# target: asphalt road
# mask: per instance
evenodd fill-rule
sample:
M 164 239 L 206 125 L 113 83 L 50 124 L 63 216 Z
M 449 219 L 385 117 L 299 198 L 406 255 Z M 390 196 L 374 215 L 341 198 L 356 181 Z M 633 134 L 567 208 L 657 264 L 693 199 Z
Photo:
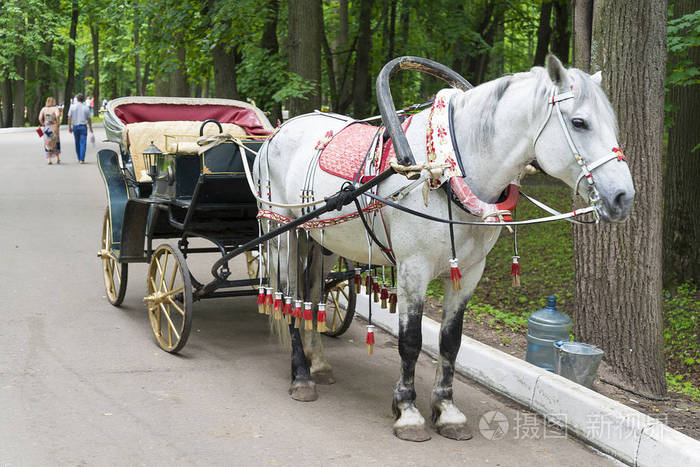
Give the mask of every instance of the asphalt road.
M 443 465 L 581 465 L 606 465 L 614 463 L 566 434 L 545 426 L 541 420 L 468 380 L 455 382 L 455 400 L 467 416 L 475 438 L 465 442 L 451 441 L 433 433 L 433 439 L 424 443 L 401 442 L 392 435 L 391 395 L 400 364 L 394 338 L 379 332 L 374 355 L 366 357 L 362 325 L 358 321 L 339 339 L 325 339 L 326 352 L 335 369 L 336 385 L 318 387 L 319 400 L 312 403 L 295 402 L 287 394 L 290 358 L 268 335 L 266 321 L 258 316 L 253 298 L 208 300 L 195 304 L 192 335 L 179 357 L 167 354 L 155 345 L 144 305 L 146 265 L 130 265 L 128 292 L 122 308 L 112 307 L 105 298 L 100 262 L 96 256 L 105 206 L 104 188 L 95 163 L 96 149 L 113 146 L 110 142 L 88 148 L 87 165 L 77 165 L 71 134 L 62 131 L 63 164 L 47 166 L 39 138 L 32 131 L 0 133 L 0 242 L 0 466 L 49 465 Z M 418 406 L 426 418 L 430 415 L 429 400 L 436 362 L 422 354 L 417 367 Z M 194 270 L 207 272 L 212 257 L 193 258 Z M 104 137 L 103 129 L 97 129 L 98 141 Z

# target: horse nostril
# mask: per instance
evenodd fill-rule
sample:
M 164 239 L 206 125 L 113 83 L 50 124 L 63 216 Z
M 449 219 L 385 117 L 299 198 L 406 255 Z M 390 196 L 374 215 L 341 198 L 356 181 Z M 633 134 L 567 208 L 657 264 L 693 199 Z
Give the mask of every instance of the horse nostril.
M 621 213 L 627 212 L 631 206 L 631 201 L 633 200 L 634 194 L 631 195 L 627 192 L 623 190 L 619 190 L 615 195 L 613 199 L 613 203 L 612 207 L 614 212 Z

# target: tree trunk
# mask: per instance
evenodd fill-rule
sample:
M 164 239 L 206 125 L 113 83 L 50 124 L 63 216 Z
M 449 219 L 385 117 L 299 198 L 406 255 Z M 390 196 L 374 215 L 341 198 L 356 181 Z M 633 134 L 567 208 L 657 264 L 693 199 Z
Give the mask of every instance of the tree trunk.
M 664 179 L 664 228 L 663 232 L 664 284 L 668 287 L 692 280 L 700 284 L 700 250 L 697 243 L 700 238 L 700 217 L 692 214 L 692 209 L 697 206 L 700 199 L 700 150 L 692 151 L 699 142 L 698 133 L 700 126 L 700 85 L 694 84 L 686 86 L 671 86 L 668 95 L 668 101 L 679 109 L 673 116 L 673 125 L 669 130 Z M 698 0 L 675 0 L 674 16 L 679 17 L 695 11 L 698 7 Z M 700 64 L 700 47 L 691 47 L 688 56 L 693 64 Z
M 79 16 L 79 4 L 77 0 L 72 0 L 71 5 L 71 21 L 69 33 L 68 60 L 68 69 L 66 83 L 65 82 L 64 100 L 63 123 L 67 123 L 68 112 L 72 101 L 75 81 L 75 43 L 77 31 L 77 24 Z
M 320 90 L 321 72 L 321 54 L 320 21 L 322 21 L 320 0 L 288 0 L 289 18 L 289 65 L 290 71 L 297 74 L 314 85 L 315 89 L 307 97 L 290 99 L 290 117 L 301 114 L 311 112 L 315 109 L 320 108 L 321 100 Z
M 169 94 L 170 96 L 183 97 L 189 97 L 189 90 L 186 72 L 186 50 L 181 37 L 177 37 L 176 40 L 175 58 L 177 63 L 176 69 L 171 72 L 169 76 L 170 85 Z
M 38 116 L 42 106 L 42 96 L 40 88 L 40 79 L 37 73 L 37 60 L 33 59 L 26 64 L 26 82 L 28 87 L 27 98 L 28 103 L 27 110 L 27 120 L 31 125 L 38 121 Z
M 349 36 L 349 23 L 348 0 L 340 0 L 338 8 L 338 32 L 335 43 L 335 67 L 336 85 L 338 96 L 338 101 L 334 107 L 334 111 L 342 114 L 346 113 L 351 102 L 351 80 L 349 79 L 350 69 L 354 47 L 350 45 Z
M 263 34 L 261 40 L 261 47 L 271 54 L 277 54 L 279 50 L 279 45 L 277 37 L 277 29 L 279 13 L 279 0 L 267 0 L 266 15 L 263 26 Z
M 141 82 L 142 90 L 142 95 L 146 95 L 146 91 L 147 87 L 150 77 L 150 72 L 151 64 L 150 60 L 147 60 L 145 65 L 144 68 L 143 77 Z
M 541 5 L 539 21 L 539 25 L 537 31 L 537 43 L 534 61 L 534 66 L 543 66 L 549 48 L 551 32 L 552 32 L 550 24 L 551 20 L 552 0 L 543 0 Z
M 389 61 L 395 57 L 395 42 L 396 16 L 397 0 L 391 0 L 390 10 L 389 25 L 389 32 L 387 56 L 386 61 Z
M 269 55 L 276 55 L 279 51 L 279 44 L 277 36 L 277 29 L 279 18 L 279 0 L 268 0 L 266 12 L 266 16 L 263 28 L 263 34 L 261 40 L 261 48 L 266 51 Z M 282 110 L 281 103 L 276 102 L 272 99 L 272 95 L 266 95 L 260 104 L 265 106 L 264 110 L 269 112 L 269 118 L 273 123 L 282 118 Z
M 591 49 L 591 44 L 593 25 L 593 12 L 594 0 L 573 0 L 573 5 L 574 55 L 573 66 L 585 71 L 590 71 Z
M 219 42 L 212 50 L 214 77 L 214 96 L 220 98 L 239 99 L 239 95 L 237 89 L 236 62 L 236 54 L 234 49 L 226 51 L 226 44 Z
M 649 397 L 663 397 L 666 391 L 663 344 L 661 257 L 661 235 L 662 157 L 666 52 L 666 2 L 655 0 L 595 0 L 591 67 L 603 71 L 603 84 L 619 120 L 621 144 L 627 154 L 636 189 L 635 207 L 627 223 L 574 227 L 576 285 L 575 296 L 575 335 L 578 340 L 596 345 L 605 350 L 605 360 L 611 371 L 605 378 L 617 385 Z
M 92 41 L 93 57 L 93 69 L 94 79 L 93 96 L 95 104 L 93 110 L 94 116 L 99 115 L 100 104 L 100 83 L 99 50 L 99 28 L 91 22 L 90 29 Z
M 24 126 L 25 118 L 25 109 L 26 105 L 25 101 L 26 85 L 26 61 L 24 53 L 20 53 L 15 56 L 14 62 L 15 66 L 15 71 L 20 77 L 20 79 L 13 81 L 13 96 L 14 100 L 13 121 L 13 126 Z
M 168 78 L 168 74 L 160 73 L 155 76 L 154 80 L 155 88 L 155 96 L 168 96 L 170 93 L 170 86 Z
M 3 127 L 13 127 L 13 109 L 12 82 L 8 77 L 2 80 L 2 111 Z
M 551 43 L 551 50 L 564 64 L 568 64 L 569 60 L 569 53 L 571 38 L 570 19 L 571 21 L 570 0 L 555 0 L 553 5 L 554 7 L 554 28 L 552 32 Z
M 144 95 L 144 91 L 141 76 L 140 44 L 140 16 L 138 13 L 138 7 L 136 7 L 135 17 L 133 26 L 134 52 L 134 73 L 136 93 L 138 95 Z
M 358 47 L 355 62 L 355 68 L 353 84 L 353 116 L 357 118 L 367 117 L 370 111 L 371 87 L 370 71 L 371 59 L 370 55 L 371 49 L 371 30 L 372 8 L 372 0 L 360 0 L 359 32 L 358 33 Z

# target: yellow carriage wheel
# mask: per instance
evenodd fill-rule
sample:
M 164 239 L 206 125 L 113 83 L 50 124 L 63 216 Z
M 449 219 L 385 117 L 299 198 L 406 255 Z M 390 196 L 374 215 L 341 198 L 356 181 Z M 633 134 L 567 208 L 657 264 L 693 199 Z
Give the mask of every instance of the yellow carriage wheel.
M 177 353 L 185 345 L 191 329 L 192 309 L 192 288 L 190 274 L 183 255 L 178 249 L 174 249 L 169 245 L 165 244 L 160 246 L 154 251 L 150 264 L 147 277 L 147 289 L 148 295 L 143 299 L 147 303 L 150 322 L 158 345 L 164 350 L 171 353 Z
M 355 312 L 356 294 L 350 278 L 334 285 L 326 291 L 326 322 L 327 330 L 324 334 L 333 337 L 339 336 L 347 330 L 351 323 Z M 347 271 L 351 269 L 349 263 L 346 259 L 341 257 L 334 267 L 333 271 Z
M 106 295 L 109 302 L 115 306 L 119 306 L 122 302 L 124 298 L 127 286 L 128 274 L 128 264 L 118 262 L 112 250 L 112 228 L 109 208 L 107 208 L 104 216 L 101 241 L 101 248 L 97 255 L 102 261 L 103 273 Z

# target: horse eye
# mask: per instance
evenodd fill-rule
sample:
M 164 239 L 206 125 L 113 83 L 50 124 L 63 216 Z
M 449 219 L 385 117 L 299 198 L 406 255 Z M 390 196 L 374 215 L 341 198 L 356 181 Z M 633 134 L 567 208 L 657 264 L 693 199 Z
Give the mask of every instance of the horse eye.
M 584 119 L 580 118 L 573 118 L 572 121 L 573 126 L 580 129 L 585 129 L 589 128 L 587 123 Z

